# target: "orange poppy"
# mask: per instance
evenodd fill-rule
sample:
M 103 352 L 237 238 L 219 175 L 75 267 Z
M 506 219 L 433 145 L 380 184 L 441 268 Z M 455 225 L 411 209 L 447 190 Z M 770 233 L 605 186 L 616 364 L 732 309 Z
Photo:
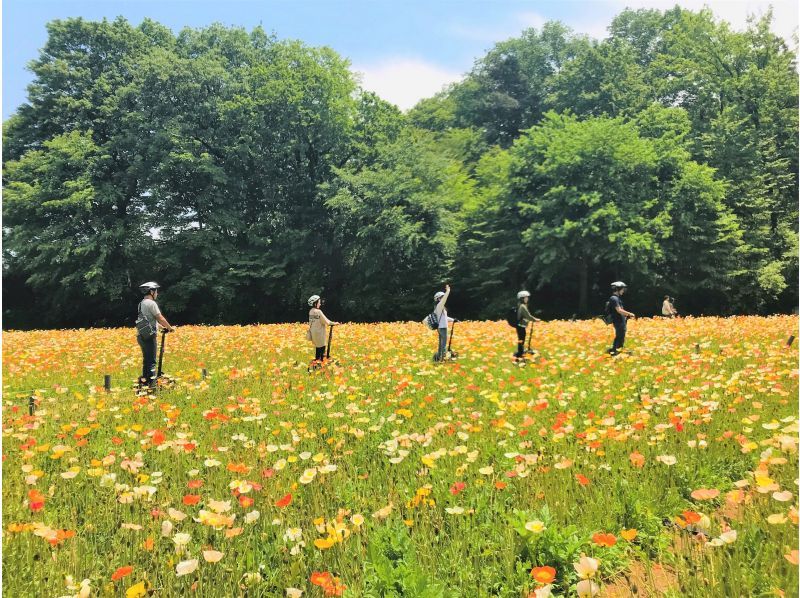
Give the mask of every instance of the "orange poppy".
M 611 547 L 615 545 L 617 541 L 616 537 L 610 533 L 597 532 L 592 537 L 593 542 L 600 546 Z
M 538 584 L 549 584 L 556 578 L 556 569 L 550 566 L 534 567 L 531 572 L 531 576 Z
M 688 524 L 693 524 L 698 523 L 701 519 L 701 515 L 693 511 L 684 510 L 682 514 L 684 521 Z
M 637 451 L 635 451 L 629 455 L 630 462 L 634 467 L 641 468 L 645 465 L 645 458 L 642 454 Z
M 631 542 L 637 537 L 638 533 L 637 529 L 624 529 L 619 533 L 625 540 Z
M 133 570 L 133 566 L 124 566 L 119 568 L 112 574 L 111 579 L 115 582 L 131 574 Z

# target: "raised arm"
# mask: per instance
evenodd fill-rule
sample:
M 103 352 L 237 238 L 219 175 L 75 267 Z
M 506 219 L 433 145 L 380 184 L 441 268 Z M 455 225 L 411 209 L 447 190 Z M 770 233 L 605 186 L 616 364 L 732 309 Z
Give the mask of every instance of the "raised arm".
M 445 293 L 436 306 L 434 312 L 440 315 L 444 309 L 446 302 L 450 292 L 450 286 L 446 284 L 445 289 Z

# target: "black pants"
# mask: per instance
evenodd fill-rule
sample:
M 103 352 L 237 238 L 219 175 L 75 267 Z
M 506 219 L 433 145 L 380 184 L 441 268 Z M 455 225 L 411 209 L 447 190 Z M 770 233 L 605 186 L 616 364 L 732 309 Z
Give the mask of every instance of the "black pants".
M 516 328 L 518 340 L 518 347 L 516 352 L 515 357 L 522 357 L 524 353 L 524 346 L 526 338 L 527 327 L 517 326 Z
M 613 323 L 615 331 L 615 336 L 612 347 L 613 352 L 623 348 L 625 340 L 627 324 L 627 320 L 628 319 L 624 318 L 618 321 L 616 319 Z
M 151 339 L 144 340 L 141 336 L 137 335 L 137 341 L 142 351 L 142 373 L 140 381 L 143 381 L 145 384 L 152 385 L 156 372 L 157 338 L 155 334 Z
M 315 350 L 315 360 L 319 361 L 323 360 L 325 356 L 326 348 L 325 346 L 321 347 L 316 347 Z

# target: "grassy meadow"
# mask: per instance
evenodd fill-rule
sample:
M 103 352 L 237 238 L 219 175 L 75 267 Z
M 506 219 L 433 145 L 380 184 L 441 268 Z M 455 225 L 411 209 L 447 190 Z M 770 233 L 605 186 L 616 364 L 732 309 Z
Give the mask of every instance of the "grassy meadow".
M 505 322 L 458 322 L 452 346 L 461 355 L 456 362 L 432 364 L 436 335 L 418 323 L 344 325 L 335 329 L 331 354 L 337 361 L 309 374 L 307 367 L 313 351 L 305 339 L 306 325 L 183 327 L 167 337 L 164 368 L 176 381 L 173 387 L 140 397 L 131 389 L 142 362 L 133 329 L 3 332 L 2 558 L 4 596 L 305 596 L 513 597 L 574 596 L 797 596 L 798 574 L 798 353 L 785 342 L 798 328 L 797 316 L 631 320 L 626 353 L 613 359 L 604 353 L 614 331 L 599 320 L 535 324 L 533 344 L 540 356 L 523 366 L 512 359 L 517 337 Z M 111 393 L 103 390 L 103 375 L 112 375 Z M 30 395 L 38 405 L 33 417 L 27 412 Z

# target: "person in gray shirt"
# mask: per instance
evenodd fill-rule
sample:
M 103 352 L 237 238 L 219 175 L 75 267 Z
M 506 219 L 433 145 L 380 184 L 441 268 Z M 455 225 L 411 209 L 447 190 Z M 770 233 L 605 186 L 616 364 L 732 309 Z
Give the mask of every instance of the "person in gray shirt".
M 138 309 L 139 314 L 149 322 L 153 335 L 144 335 L 140 329 L 137 334 L 137 341 L 142 351 L 143 362 L 142 367 L 142 375 L 140 379 L 140 385 L 154 386 L 156 376 L 157 333 L 159 325 L 171 333 L 174 329 L 162 314 L 156 302 L 160 285 L 155 282 L 146 282 L 138 287 L 145 296 L 140 303 Z

